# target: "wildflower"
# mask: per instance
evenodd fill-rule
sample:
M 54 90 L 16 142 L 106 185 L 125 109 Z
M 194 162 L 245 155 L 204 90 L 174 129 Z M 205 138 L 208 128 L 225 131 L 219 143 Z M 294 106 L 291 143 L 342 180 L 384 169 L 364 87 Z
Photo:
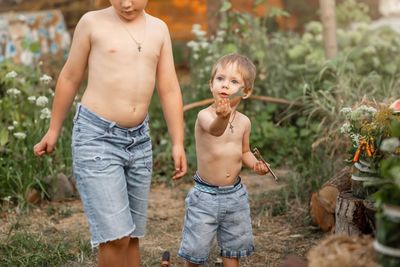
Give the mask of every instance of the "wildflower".
M 199 45 L 198 43 L 194 41 L 191 41 L 187 43 L 187 46 L 190 48 L 194 51 L 198 51 L 199 49 Z
M 22 132 L 17 132 L 13 134 L 15 138 L 20 139 L 25 139 L 26 138 L 26 134 Z
M 13 126 L 8 126 L 8 129 L 9 131 L 13 131 L 15 127 Z
M 8 94 L 14 96 L 16 96 L 20 94 L 22 92 L 16 88 L 11 88 L 6 91 L 7 93 Z
M 43 107 L 47 105 L 48 103 L 48 98 L 45 96 L 41 96 L 37 98 L 36 101 L 36 105 L 40 107 Z
M 14 126 L 17 126 L 18 124 L 18 122 L 14 120 L 13 123 Z
M 30 96 L 26 99 L 31 103 L 35 103 L 36 101 L 36 97 L 34 96 Z
M 17 71 L 16 73 L 13 69 L 13 71 L 8 72 L 5 76 L 6 79 L 13 78 L 15 78 L 17 75 Z
M 45 84 L 49 84 L 52 79 L 53 78 L 45 74 L 44 74 L 40 77 L 40 81 L 44 83 Z
M 345 107 L 341 109 L 340 112 L 340 113 L 344 113 L 342 114 L 346 115 L 352 112 L 352 109 L 348 107 Z
M 344 123 L 340 129 L 341 134 L 342 133 L 346 133 L 344 134 L 349 133 L 351 132 L 351 127 L 350 123 Z
M 51 117 L 51 113 L 49 109 L 47 108 L 45 108 L 41 110 L 40 119 L 49 119 Z
M 383 140 L 381 144 L 380 148 L 382 151 L 391 152 L 395 152 L 400 145 L 400 142 L 398 138 L 394 137 L 392 138 L 388 138 Z

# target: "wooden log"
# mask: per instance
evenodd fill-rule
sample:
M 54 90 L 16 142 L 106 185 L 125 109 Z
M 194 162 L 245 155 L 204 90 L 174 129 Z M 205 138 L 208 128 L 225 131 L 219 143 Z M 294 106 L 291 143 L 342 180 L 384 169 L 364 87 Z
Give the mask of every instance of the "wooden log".
M 335 223 L 335 219 L 336 199 L 340 192 L 349 190 L 351 186 L 351 167 L 345 167 L 337 174 L 325 183 L 323 185 L 319 191 L 312 193 L 310 204 L 310 211 L 311 217 L 314 223 L 320 227 L 325 232 L 330 230 L 334 227 Z
M 372 231 L 367 220 L 365 204 L 363 199 L 358 198 L 354 197 L 351 191 L 346 191 L 339 193 L 337 198 L 335 216 L 335 233 L 340 234 L 355 235 L 370 234 Z

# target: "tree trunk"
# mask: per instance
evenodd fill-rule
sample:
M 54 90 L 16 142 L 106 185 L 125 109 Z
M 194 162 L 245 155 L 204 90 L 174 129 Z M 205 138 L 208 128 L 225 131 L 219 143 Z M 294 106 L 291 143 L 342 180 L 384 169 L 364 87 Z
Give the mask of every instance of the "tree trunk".
M 320 4 L 321 19 L 323 27 L 323 38 L 325 50 L 325 55 L 328 60 L 337 56 L 337 51 L 336 28 L 335 7 L 335 0 L 319 0 Z
M 345 167 L 337 174 L 325 183 L 318 192 L 312 193 L 310 204 L 310 213 L 313 221 L 324 231 L 328 231 L 332 229 L 335 224 L 335 218 L 336 198 L 340 192 L 349 190 L 351 187 L 351 179 L 350 181 L 351 173 L 351 167 Z
M 219 9 L 220 10 L 222 4 L 222 0 L 207 0 L 207 14 L 208 34 L 211 35 L 215 35 L 217 30 L 218 30 L 219 25 L 220 17 Z
M 336 206 L 336 210 L 335 217 L 336 221 L 335 228 L 335 234 L 359 235 L 366 234 L 371 234 L 372 230 L 368 221 L 367 220 L 367 214 L 370 212 L 366 209 L 365 204 L 363 199 L 357 198 L 352 195 L 351 191 L 346 191 L 340 193 L 337 199 Z

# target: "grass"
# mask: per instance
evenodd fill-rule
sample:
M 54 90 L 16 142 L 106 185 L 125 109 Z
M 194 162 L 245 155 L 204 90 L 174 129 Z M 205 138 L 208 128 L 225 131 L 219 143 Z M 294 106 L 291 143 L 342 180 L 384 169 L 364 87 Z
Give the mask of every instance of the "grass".
M 41 234 L 33 234 L 25 232 L 19 232 L 9 236 L 9 237 L 5 243 L 0 244 L 0 266 L 59 266 L 64 262 L 74 259 L 75 255 L 71 251 L 71 246 L 76 244 L 64 242 L 60 242 L 60 240 L 49 240 Z

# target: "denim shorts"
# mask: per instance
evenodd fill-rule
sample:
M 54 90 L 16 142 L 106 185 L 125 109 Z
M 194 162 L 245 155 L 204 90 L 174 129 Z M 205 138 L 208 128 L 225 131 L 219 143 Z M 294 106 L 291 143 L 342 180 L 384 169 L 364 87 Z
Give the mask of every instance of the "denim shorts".
M 120 127 L 116 123 L 102 118 L 82 105 L 78 104 L 74 120 L 72 140 L 73 167 L 78 189 L 89 224 L 92 237 L 91 243 L 94 248 L 101 243 L 122 238 L 126 236 L 135 237 L 144 237 L 147 217 L 148 195 L 151 182 L 152 170 L 152 146 L 149 133 L 148 117 L 138 126 L 131 128 Z
M 203 264 L 207 261 L 212 242 L 216 236 L 220 249 L 220 256 L 228 258 L 239 258 L 249 256 L 254 250 L 250 210 L 247 191 L 244 185 L 239 182 L 232 186 L 219 187 L 211 186 L 200 182 L 196 179 L 197 173 L 194 178 L 196 184 L 191 190 L 185 200 L 186 208 L 181 244 L 178 252 L 178 256 L 186 260 L 195 264 Z

